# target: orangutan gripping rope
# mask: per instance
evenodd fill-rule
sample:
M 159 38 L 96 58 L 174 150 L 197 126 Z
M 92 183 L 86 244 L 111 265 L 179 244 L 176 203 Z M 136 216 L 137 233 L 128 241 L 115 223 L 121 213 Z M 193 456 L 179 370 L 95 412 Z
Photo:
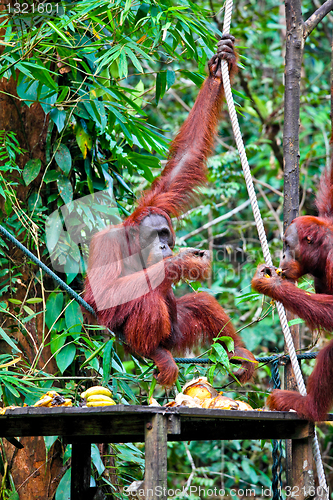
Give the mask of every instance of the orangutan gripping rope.
M 322 174 L 319 190 L 316 199 L 316 203 L 319 213 L 319 217 L 303 216 L 294 219 L 287 229 L 284 237 L 285 251 L 280 265 L 281 275 L 277 274 L 275 268 L 263 265 L 259 266 L 252 282 L 254 289 L 282 303 L 286 309 L 296 314 L 305 321 L 311 329 L 320 328 L 329 332 L 333 332 L 333 163 L 329 170 Z M 309 378 L 307 386 L 307 396 L 303 396 L 296 392 L 288 391 L 274 390 L 267 402 L 270 409 L 287 411 L 294 408 L 301 417 L 314 421 L 324 420 L 333 403 L 333 339 L 325 348 L 320 351 L 314 370 Z M 309 293 L 297 287 L 294 282 L 307 273 L 314 276 L 315 294 Z
M 209 62 L 209 74 L 200 91 L 193 108 L 172 144 L 167 164 L 161 175 L 141 197 L 135 210 L 121 225 L 110 227 L 95 235 L 91 243 L 84 299 L 95 309 L 99 323 L 108 327 L 125 340 L 131 351 L 152 359 L 158 367 L 159 373 L 156 380 L 163 385 L 170 386 L 177 380 L 178 370 L 170 351 L 182 353 L 202 341 L 211 341 L 220 334 L 234 339 L 234 351 L 228 353 L 230 357 L 235 356 L 243 358 L 242 367 L 237 373 L 241 382 L 251 379 L 255 366 L 254 356 L 245 349 L 225 312 L 214 298 L 207 293 L 192 293 L 179 298 L 174 297 L 172 285 L 181 280 L 205 280 L 210 267 L 210 256 L 208 251 L 189 248 L 173 255 L 175 236 L 170 216 L 178 216 L 188 208 L 193 198 L 196 188 L 206 182 L 206 160 L 212 149 L 224 94 L 221 76 L 221 59 L 227 59 L 231 76 L 236 71 L 236 58 L 233 48 L 234 38 L 226 34 L 219 43 L 217 54 Z

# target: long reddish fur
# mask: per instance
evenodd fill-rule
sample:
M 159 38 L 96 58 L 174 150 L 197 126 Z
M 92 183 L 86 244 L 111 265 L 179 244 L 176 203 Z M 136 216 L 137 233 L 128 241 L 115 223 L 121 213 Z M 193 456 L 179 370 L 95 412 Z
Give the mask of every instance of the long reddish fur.
M 203 185 L 206 180 L 207 170 L 205 162 L 212 150 L 218 122 L 220 117 L 224 95 L 221 79 L 210 76 L 205 81 L 199 93 L 195 103 L 190 113 L 170 147 L 169 159 L 161 175 L 153 184 L 151 189 L 145 193 L 139 201 L 139 208 L 151 206 L 165 210 L 169 215 L 178 216 L 190 205 L 197 187 Z
M 253 355 L 246 350 L 231 324 L 230 319 L 215 299 L 206 293 L 191 294 L 175 299 L 172 289 L 172 284 L 185 279 L 192 279 L 195 272 L 197 281 L 206 279 L 210 264 L 208 260 L 185 251 L 140 270 L 124 266 L 123 259 L 130 260 L 133 255 L 140 255 L 139 229 L 144 218 L 155 213 L 165 217 L 173 234 L 170 216 L 177 216 L 189 206 L 197 189 L 206 181 L 206 160 L 212 149 L 224 94 L 221 79 L 211 71 L 200 91 L 193 108 L 171 146 L 168 162 L 161 175 L 143 195 L 138 203 L 138 207 L 121 225 L 106 229 L 94 236 L 91 243 L 84 299 L 95 309 L 99 323 L 106 326 L 122 336 L 131 351 L 153 359 L 159 371 L 158 381 L 164 385 L 172 385 L 177 377 L 178 369 L 171 354 L 171 350 L 184 354 L 186 350 L 201 342 L 210 341 L 220 334 L 234 338 L 235 351 L 228 356 L 246 357 L 239 372 L 239 379 L 243 382 L 251 379 L 256 364 Z M 236 57 L 228 58 L 231 75 L 236 71 Z
M 252 281 L 253 287 L 258 291 L 282 303 L 286 309 L 303 318 L 311 329 L 322 329 L 329 332 L 333 332 L 333 161 L 331 167 L 322 174 L 320 185 L 316 199 L 316 204 L 319 211 L 319 217 L 307 216 L 299 217 L 292 222 L 296 225 L 299 242 L 298 257 L 287 264 L 287 279 L 280 278 L 273 270 L 272 277 L 263 276 L 266 272 L 263 267 L 259 268 Z M 333 403 L 333 340 L 318 354 L 314 371 L 309 378 L 307 386 L 307 397 L 292 391 L 274 390 L 266 401 L 270 409 L 285 411 L 293 409 L 302 417 L 313 421 L 324 420 Z M 295 285 L 293 281 L 308 273 L 312 274 L 315 278 L 315 294 L 306 292 Z M 310 237 L 311 244 L 307 243 Z

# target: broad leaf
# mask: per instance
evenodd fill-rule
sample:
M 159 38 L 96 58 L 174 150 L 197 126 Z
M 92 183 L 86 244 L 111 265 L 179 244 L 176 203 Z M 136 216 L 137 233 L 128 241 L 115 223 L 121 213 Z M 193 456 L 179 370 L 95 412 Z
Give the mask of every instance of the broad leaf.
M 46 307 L 45 320 L 47 327 L 50 329 L 55 322 L 56 322 L 62 311 L 63 307 L 63 295 L 60 291 L 59 293 L 51 293 L 46 303 Z
M 63 176 L 60 176 L 57 181 L 58 189 L 59 193 L 65 204 L 69 203 L 72 201 L 73 197 L 73 189 L 71 183 L 69 179 Z
M 23 179 L 26 185 L 29 185 L 38 175 L 40 171 L 41 167 L 41 160 L 39 159 L 30 159 L 32 160 L 28 160 L 24 167 L 23 172 Z
M 83 316 L 80 307 L 77 302 L 73 301 L 68 305 L 68 306 L 65 311 L 65 316 L 66 326 L 68 330 L 75 329 L 76 333 L 81 331 L 81 326 L 83 323 Z
M 70 152 L 67 146 L 63 144 L 60 144 L 55 154 L 55 159 L 57 164 L 61 169 L 66 176 L 68 175 L 71 169 L 72 164 L 72 160 Z
M 59 370 L 63 373 L 69 365 L 73 362 L 75 356 L 76 350 L 76 346 L 72 343 L 68 343 L 70 344 L 66 344 L 56 356 L 56 360 Z

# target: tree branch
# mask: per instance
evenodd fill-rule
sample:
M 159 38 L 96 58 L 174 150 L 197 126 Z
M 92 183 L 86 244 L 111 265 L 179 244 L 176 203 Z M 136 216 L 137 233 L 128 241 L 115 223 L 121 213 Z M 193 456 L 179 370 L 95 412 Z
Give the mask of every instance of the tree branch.
M 284 154 L 284 230 L 299 214 L 299 127 L 300 105 L 300 90 L 301 72 L 304 44 L 304 23 L 302 18 L 301 5 L 300 0 L 285 0 L 287 36 L 286 41 L 285 76 L 284 115 L 283 148 Z
M 329 12 L 333 10 L 333 0 L 327 0 L 324 4 L 319 7 L 307 20 L 304 24 L 304 40 L 308 36 L 319 23 Z
M 269 131 L 270 127 L 268 126 L 273 125 L 273 117 L 276 113 L 272 113 L 269 118 L 272 117 L 272 123 L 270 123 L 270 119 L 266 120 L 261 113 L 259 108 L 256 103 L 249 88 L 247 81 L 244 77 L 243 73 L 240 69 L 238 73 L 240 79 L 241 85 L 247 96 L 251 101 L 251 106 L 256 112 L 262 125 Z M 283 161 L 282 148 L 278 144 L 276 139 L 276 135 L 273 131 L 273 126 L 272 131 L 268 135 L 270 145 L 273 151 L 275 157 L 279 164 L 281 169 L 283 169 Z
M 249 198 L 248 200 L 241 204 L 236 207 L 230 211 L 216 218 L 200 227 L 185 235 L 179 238 L 179 242 L 182 243 L 193 236 L 194 236 L 209 228 L 214 225 L 215 225 L 224 220 L 228 219 L 237 213 L 241 211 L 247 207 L 250 203 L 250 202 Z

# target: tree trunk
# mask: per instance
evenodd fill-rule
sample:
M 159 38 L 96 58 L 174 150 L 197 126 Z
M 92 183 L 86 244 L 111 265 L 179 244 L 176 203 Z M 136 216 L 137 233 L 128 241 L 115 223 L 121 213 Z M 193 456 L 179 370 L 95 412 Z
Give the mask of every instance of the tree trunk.
M 5 441 L 4 446 L 5 453 L 15 485 L 18 490 L 20 500 L 48 499 L 53 497 L 57 485 L 61 477 L 62 463 L 59 454 L 59 442 L 56 448 L 55 456 L 46 462 L 46 454 L 44 441 L 42 437 L 22 438 L 23 449 L 18 450 L 12 445 Z M 17 156 L 17 165 L 22 169 L 29 159 L 40 159 L 45 167 L 45 147 L 49 121 L 49 116 L 45 114 L 39 103 L 33 103 L 30 108 L 21 101 L 18 97 L 16 89 L 17 82 L 12 77 L 8 80 L 1 76 L 0 81 L 0 130 L 14 131 L 20 145 L 27 153 Z M 7 242 L 9 248 L 8 257 L 13 264 L 18 266 L 22 276 L 17 286 L 15 298 L 23 301 L 27 292 L 27 286 L 37 269 L 26 263 L 27 259 L 18 248 Z M 33 183 L 26 186 L 21 183 L 22 175 L 18 173 L 17 177 L 11 176 L 12 180 L 18 183 L 15 187 L 17 198 L 23 209 L 27 206 L 28 199 L 32 191 L 40 184 L 41 173 Z M 29 336 L 24 336 L 19 329 L 10 334 L 17 338 L 19 347 L 30 365 L 36 354 L 36 350 Z M 43 326 L 42 313 L 26 325 L 37 346 L 41 345 Z M 49 348 L 44 348 L 39 366 L 43 366 L 51 356 Z M 9 215 L 4 210 L 4 200 L 0 195 L 0 209 L 2 213 L 2 219 Z M 6 318 L 1 317 L 1 326 L 13 327 L 13 320 L 4 322 Z M 49 373 L 56 369 L 56 365 L 51 362 L 47 365 Z M 1 352 L 5 351 L 8 346 L 4 341 L 0 343 Z M 0 11 L 9 3 L 4 0 L 0 0 Z M 5 48 L 0 45 L 0 55 Z M 36 288 L 40 298 L 40 291 L 37 284 Z M 25 233 L 23 232 L 18 239 L 22 239 Z M 36 304 L 36 311 L 42 305 Z M 7 296 L 2 296 L 0 300 L 5 300 Z M 4 34 L 0 32 L 0 37 Z

